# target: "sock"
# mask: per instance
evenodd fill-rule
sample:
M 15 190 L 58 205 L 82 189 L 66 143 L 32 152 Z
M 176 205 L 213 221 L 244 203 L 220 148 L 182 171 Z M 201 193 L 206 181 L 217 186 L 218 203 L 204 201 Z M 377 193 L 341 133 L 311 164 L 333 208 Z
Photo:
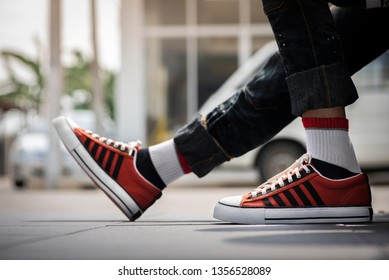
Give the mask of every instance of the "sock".
M 186 161 L 183 156 L 179 155 L 176 151 L 174 140 L 172 139 L 139 151 L 138 151 L 136 159 L 136 165 L 140 173 L 144 178 L 157 187 L 162 190 L 168 185 L 178 179 L 182 176 L 191 172 Z
M 148 148 L 143 148 L 137 152 L 135 162 L 136 162 L 136 166 L 140 174 L 148 181 L 158 188 L 162 190 L 166 187 L 166 185 L 161 178 L 157 172 L 151 160 L 149 150 Z
M 307 141 L 307 152 L 311 154 L 313 158 L 344 168 L 353 173 L 360 173 L 361 171 L 350 139 L 348 130 L 349 128 L 348 120 L 345 118 L 303 118 L 302 121 L 306 131 Z
M 312 158 L 311 163 L 315 168 L 317 170 L 321 173 L 320 174 L 330 179 L 332 179 L 337 180 L 351 177 L 357 175 L 357 173 L 354 173 L 342 167 L 326 162 L 320 160 L 315 158 Z

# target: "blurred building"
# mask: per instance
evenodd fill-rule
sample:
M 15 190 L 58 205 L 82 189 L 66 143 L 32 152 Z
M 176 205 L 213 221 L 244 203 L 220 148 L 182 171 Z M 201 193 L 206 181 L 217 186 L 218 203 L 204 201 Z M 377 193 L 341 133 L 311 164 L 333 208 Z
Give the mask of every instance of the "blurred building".
M 273 34 L 262 9 L 262 2 L 257 0 L 133 0 L 129 1 L 121 0 L 121 44 L 122 66 L 119 78 L 116 107 L 119 135 L 123 140 L 133 140 L 134 138 L 147 139 L 150 144 L 164 140 L 192 118 L 202 104 L 225 80 L 242 63 L 259 48 L 269 41 L 273 39 Z

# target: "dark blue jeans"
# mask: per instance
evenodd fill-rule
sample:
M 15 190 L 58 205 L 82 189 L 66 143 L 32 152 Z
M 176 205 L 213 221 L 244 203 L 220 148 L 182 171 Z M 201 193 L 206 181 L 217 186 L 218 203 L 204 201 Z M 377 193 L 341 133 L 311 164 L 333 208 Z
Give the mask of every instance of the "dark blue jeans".
M 305 112 L 312 109 L 337 107 L 349 105 L 357 100 L 358 95 L 344 60 L 342 44 L 327 0 L 262 0 L 264 12 L 267 16 L 272 27 L 273 31 L 285 69 L 287 83 L 292 104 L 292 113 L 297 116 L 301 116 Z M 341 1 L 355 3 L 355 0 Z
M 239 90 L 229 99 L 218 106 L 206 116 L 197 115 L 191 122 L 178 131 L 174 139 L 178 151 L 187 161 L 192 171 L 199 177 L 204 176 L 217 166 L 233 158 L 238 157 L 255 148 L 265 143 L 273 137 L 287 125 L 297 117 L 292 112 L 292 103 L 289 92 L 290 88 L 285 81 L 286 75 L 284 69 L 283 58 L 276 52 L 272 57 L 251 80 L 248 84 Z M 389 9 L 372 9 L 368 10 L 357 8 L 333 8 L 331 11 L 337 31 L 337 35 L 341 42 L 341 46 L 337 43 L 332 43 L 335 49 L 343 47 L 345 71 L 351 74 L 356 72 L 383 53 L 389 49 L 389 39 L 387 35 L 387 26 L 389 26 Z M 289 70 L 289 74 L 299 70 L 294 68 Z M 326 59 L 331 63 L 335 55 Z M 358 97 L 353 94 L 352 100 Z M 313 2 L 318 0 L 308 0 Z

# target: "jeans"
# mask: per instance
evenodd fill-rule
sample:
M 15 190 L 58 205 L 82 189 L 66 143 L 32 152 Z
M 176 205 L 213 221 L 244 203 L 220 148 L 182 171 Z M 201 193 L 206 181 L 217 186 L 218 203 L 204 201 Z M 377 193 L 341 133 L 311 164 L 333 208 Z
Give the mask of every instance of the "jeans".
M 186 160 L 193 173 L 202 178 L 213 169 L 226 161 L 240 156 L 265 143 L 273 137 L 287 125 L 295 119 L 296 115 L 292 113 L 292 103 L 289 92 L 291 88 L 287 84 L 285 79 L 287 76 L 284 70 L 283 60 L 279 53 L 275 53 L 249 82 L 226 101 L 215 108 L 206 116 L 196 115 L 192 121 L 177 132 L 174 138 L 177 150 Z M 383 53 L 389 48 L 389 42 L 386 28 L 389 23 L 389 9 L 334 8 L 331 11 L 344 54 L 344 63 L 348 73 L 353 74 Z M 327 57 L 328 61 L 332 61 L 334 57 Z M 289 74 L 297 69 L 290 70 Z
M 287 83 L 292 104 L 292 113 L 298 117 L 310 109 L 326 108 L 349 105 L 357 100 L 358 96 L 357 91 L 353 83 L 344 60 L 341 42 L 327 0 L 262 0 L 264 11 L 270 22 L 281 55 L 285 70 Z

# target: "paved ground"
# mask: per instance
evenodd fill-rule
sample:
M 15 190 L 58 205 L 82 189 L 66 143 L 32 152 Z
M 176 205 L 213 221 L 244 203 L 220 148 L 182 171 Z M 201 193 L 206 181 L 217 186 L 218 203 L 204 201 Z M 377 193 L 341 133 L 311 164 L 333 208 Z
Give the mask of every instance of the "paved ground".
M 165 191 L 163 197 L 136 222 L 127 222 L 124 216 L 103 193 L 95 189 L 83 190 L 79 189 L 37 190 L 16 191 L 11 188 L 7 180 L 0 180 L 0 259 L 6 260 L 19 259 L 93 259 L 221 259 L 389 259 L 389 183 L 381 183 L 380 175 L 373 182 L 373 194 L 374 222 L 369 224 L 337 225 L 268 225 L 264 226 L 236 225 L 219 222 L 213 219 L 212 214 L 214 205 L 220 197 L 245 193 L 252 189 L 252 176 L 240 177 L 233 173 L 217 173 L 205 180 L 197 180 L 190 176 L 178 182 Z

